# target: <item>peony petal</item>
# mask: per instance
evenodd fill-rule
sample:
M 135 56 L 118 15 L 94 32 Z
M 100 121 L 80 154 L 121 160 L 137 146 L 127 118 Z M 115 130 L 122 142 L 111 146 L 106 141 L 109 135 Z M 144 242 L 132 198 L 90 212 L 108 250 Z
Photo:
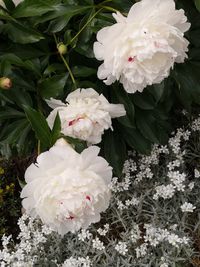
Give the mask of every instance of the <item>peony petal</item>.
M 112 14 L 117 23 L 125 23 L 126 21 L 126 17 L 125 17 L 119 12 L 114 13 Z
M 107 38 L 107 33 L 110 27 L 108 26 L 109 27 L 105 27 L 98 32 L 97 35 L 97 40 L 101 43 L 103 43 L 107 40 L 108 36 Z
M 31 180 L 37 179 L 40 175 L 41 177 L 41 170 L 39 170 L 39 169 L 36 165 L 32 163 L 27 169 L 25 173 L 25 180 L 27 183 L 33 181 Z
M 101 64 L 98 69 L 97 75 L 99 79 L 105 79 L 111 74 L 109 68 L 108 70 L 105 66 L 105 64 Z
M 51 109 L 55 109 L 55 108 L 63 106 L 64 107 L 67 105 L 60 100 L 54 99 L 55 98 L 50 98 L 50 100 L 45 99 L 47 100 L 45 100 L 49 107 L 53 108 Z
M 98 97 L 98 93 L 92 88 L 82 89 L 84 88 L 78 88 L 67 96 L 66 101 L 70 101 L 72 99 L 80 99 L 89 98 Z
M 95 57 L 99 60 L 103 60 L 104 58 L 104 47 L 101 43 L 97 42 L 95 42 L 93 46 L 93 49 Z
M 108 105 L 107 110 L 110 114 L 111 118 L 114 118 L 124 116 L 126 115 L 126 111 L 124 107 L 124 105 L 120 104 L 109 104 L 109 107 Z

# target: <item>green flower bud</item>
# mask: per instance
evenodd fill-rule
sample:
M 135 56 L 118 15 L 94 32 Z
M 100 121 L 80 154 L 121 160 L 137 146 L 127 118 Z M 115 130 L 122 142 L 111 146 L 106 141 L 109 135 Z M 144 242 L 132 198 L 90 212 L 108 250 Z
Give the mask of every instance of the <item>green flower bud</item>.
M 1 79 L 0 77 L 0 88 L 5 89 L 10 89 L 12 87 L 12 83 L 11 79 L 6 77 L 2 77 Z
M 67 46 L 62 43 L 61 43 L 59 44 L 58 44 L 57 48 L 59 52 L 59 53 L 63 55 L 67 53 Z

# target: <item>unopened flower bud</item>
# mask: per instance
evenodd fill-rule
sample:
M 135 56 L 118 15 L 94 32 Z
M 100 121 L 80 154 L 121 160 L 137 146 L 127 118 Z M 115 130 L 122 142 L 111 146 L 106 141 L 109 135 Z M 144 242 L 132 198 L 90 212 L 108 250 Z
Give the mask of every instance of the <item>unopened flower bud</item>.
M 67 53 L 67 46 L 62 43 L 61 43 L 59 44 L 58 44 L 57 48 L 59 52 L 59 53 L 63 55 Z
M 10 89 L 12 87 L 12 83 L 11 79 L 6 77 L 2 77 L 1 79 L 0 77 L 0 88 L 5 89 Z

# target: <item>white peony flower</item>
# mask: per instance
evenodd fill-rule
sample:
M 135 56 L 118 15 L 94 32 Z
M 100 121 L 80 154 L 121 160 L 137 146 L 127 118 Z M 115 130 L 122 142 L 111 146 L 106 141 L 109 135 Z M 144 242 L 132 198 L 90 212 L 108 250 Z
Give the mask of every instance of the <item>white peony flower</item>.
M 35 164 L 31 164 L 26 171 L 25 176 L 26 184 L 21 193 L 21 197 L 24 198 L 22 202 L 23 206 L 28 214 L 34 217 L 39 216 L 43 222 L 56 231 L 63 235 L 68 232 L 73 232 L 77 231 L 81 228 L 86 228 L 92 223 L 100 221 L 100 213 L 106 210 L 109 206 L 110 194 L 109 186 L 112 176 L 112 168 L 108 165 L 107 161 L 98 155 L 100 149 L 96 146 L 92 146 L 86 149 L 80 154 L 73 150 L 71 146 L 66 143 L 63 139 L 59 139 L 56 143 L 50 150 L 39 155 Z
M 189 42 L 184 37 L 184 33 L 189 29 L 190 25 L 188 22 L 183 10 L 176 10 L 174 0 L 142 0 L 132 6 L 126 18 L 118 12 L 113 15 L 117 23 L 111 26 L 106 27 L 100 30 L 97 34 L 97 40 L 99 41 L 94 43 L 94 52 L 96 59 L 104 61 L 98 70 L 98 78 L 104 80 L 105 84 L 109 85 L 118 80 L 123 84 L 125 90 L 129 93 L 133 93 L 137 91 L 142 92 L 144 88 L 148 85 L 159 83 L 168 76 L 171 68 L 173 68 L 175 62 L 182 63 L 187 56 L 188 46 Z
M 12 0 L 16 7 L 19 3 L 23 2 L 23 0 Z M 0 5 L 4 7 L 5 9 L 5 5 L 3 0 L 0 0 Z
M 110 104 L 107 100 L 102 94 L 100 96 L 93 88 L 86 89 L 78 89 L 68 95 L 66 99 L 67 105 L 59 100 L 52 99 L 47 101 L 48 105 L 54 110 L 50 114 L 47 119 L 48 124 L 52 129 L 54 122 L 55 118 L 58 112 L 61 120 L 61 131 L 64 135 L 84 140 L 92 144 L 96 144 L 101 142 L 101 137 L 105 130 L 111 128 L 112 126 L 111 118 L 123 116 L 126 114 L 125 110 L 123 105 L 119 104 Z

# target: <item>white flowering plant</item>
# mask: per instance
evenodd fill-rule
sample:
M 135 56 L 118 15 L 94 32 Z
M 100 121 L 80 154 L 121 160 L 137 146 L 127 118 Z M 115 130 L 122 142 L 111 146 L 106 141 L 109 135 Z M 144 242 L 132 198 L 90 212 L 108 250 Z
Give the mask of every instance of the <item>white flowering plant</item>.
M 199 70 L 199 59 L 200 0 L 104 0 L 2 0 L 0 4 L 0 154 L 5 158 L 19 156 L 32 158 L 32 163 L 25 171 L 24 178 L 17 177 L 21 187 L 22 210 L 23 216 L 19 220 L 20 231 L 18 244 L 11 246 L 11 237 L 3 236 L 0 256 L 1 266 L 60 266 L 64 267 L 115 266 L 175 266 L 191 263 L 198 258 L 194 239 L 189 235 L 197 232 L 199 223 L 198 219 L 199 203 L 196 197 L 200 184 L 195 185 L 194 177 L 200 176 L 198 162 L 199 150 L 195 159 L 192 155 L 193 149 L 188 146 L 199 131 L 199 116 L 190 126 L 185 127 L 186 121 L 199 113 L 200 95 Z M 179 113 L 182 109 L 186 116 L 181 124 Z M 176 133 L 169 135 L 180 125 Z
M 2 155 L 8 157 L 15 155 L 28 155 L 47 150 L 63 135 L 80 150 L 92 144 L 98 144 L 101 148 L 101 154 L 112 165 L 115 175 L 121 176 L 123 165 L 127 157 L 127 152 L 130 148 L 146 154 L 150 153 L 151 145 L 155 143 L 165 143 L 173 126 L 173 115 L 178 107 L 183 107 L 189 111 L 194 106 L 199 104 L 200 95 L 199 82 L 199 57 L 198 53 L 199 41 L 198 35 L 199 29 L 199 5 L 198 0 L 165 0 L 146 0 L 138 1 L 128 0 L 124 1 L 112 0 L 101 1 L 97 0 L 22 0 L 18 1 L 2 0 L 0 4 L 0 37 L 1 41 L 0 52 L 0 114 L 0 123 L 1 127 L 0 140 L 0 150 Z
M 199 227 L 200 223 L 199 217 L 200 203 L 199 199 L 200 181 L 200 116 L 190 122 L 189 118 L 184 117 L 185 125 L 172 134 L 166 146 L 158 145 L 154 146 L 149 156 L 140 155 L 133 151 L 129 151 L 129 155 L 124 165 L 122 179 L 113 179 L 109 187 L 112 193 L 109 208 L 101 214 L 101 221 L 72 233 L 69 228 L 70 222 L 64 225 L 66 234 L 62 236 L 55 231 L 55 226 L 59 227 L 59 221 L 49 226 L 41 223 L 41 219 L 30 217 L 25 213 L 19 220 L 20 232 L 18 238 L 20 242 L 13 243 L 11 236 L 2 236 L 2 248 L 0 252 L 0 260 L 1 266 L 41 266 L 70 267 L 125 267 L 129 266 L 136 267 L 171 267 L 175 266 L 182 267 L 198 267 L 200 259 L 199 243 L 200 239 Z M 62 142 L 50 152 L 56 154 L 60 148 L 67 149 Z M 34 192 L 34 187 L 29 192 L 41 194 L 45 190 L 41 187 L 39 191 Z M 29 168 L 25 178 L 30 180 L 31 173 Z M 49 208 L 42 212 L 43 216 L 48 216 Z M 35 175 L 36 186 L 42 186 Z M 39 168 L 42 168 L 42 161 L 38 159 Z M 62 216 L 62 210 L 59 210 L 59 220 Z M 29 188 L 24 187 L 24 196 Z M 63 190 L 55 188 L 58 193 Z M 49 192 L 44 196 L 49 198 Z M 37 168 L 33 164 L 30 168 Z M 28 199 L 27 204 L 32 205 Z M 51 179 L 47 175 L 45 179 Z M 39 204 L 37 208 L 41 210 Z M 50 159 L 53 160 L 53 154 Z M 36 195 L 36 199 L 40 198 Z

